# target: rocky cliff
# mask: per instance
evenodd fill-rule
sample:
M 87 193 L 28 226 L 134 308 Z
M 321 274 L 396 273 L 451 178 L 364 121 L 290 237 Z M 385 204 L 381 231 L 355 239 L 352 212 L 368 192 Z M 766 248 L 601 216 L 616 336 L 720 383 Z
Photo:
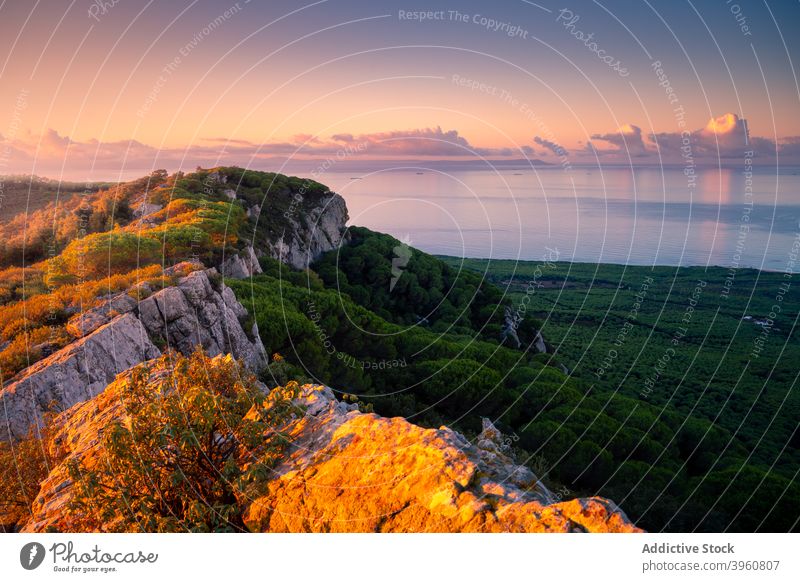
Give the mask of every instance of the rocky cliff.
M 348 217 L 345 201 L 340 195 L 330 192 L 318 201 L 298 211 L 285 213 L 285 217 L 288 223 L 280 235 L 268 249 L 270 256 L 299 269 L 305 269 L 325 252 L 336 249 L 344 242 L 346 234 L 345 228 Z
M 305 385 L 296 401 L 305 413 L 294 415 L 281 430 L 289 435 L 291 445 L 281 464 L 272 472 L 264 494 L 246 502 L 245 524 L 250 531 L 276 532 L 640 532 L 612 502 L 597 497 L 558 502 L 530 470 L 515 463 L 504 450 L 502 436 L 489 422 L 484 422 L 484 430 L 474 443 L 449 428 L 424 429 L 399 418 L 386 418 L 359 411 L 357 405 L 338 401 L 328 387 Z M 52 528 L 71 531 L 67 508 L 72 497 L 72 485 L 67 467 L 73 462 L 85 462 L 97 455 L 104 427 L 115 421 L 125 422 L 125 404 L 120 396 L 129 375 L 124 373 L 100 395 L 67 411 L 55 420 L 56 432 L 52 446 L 59 447 L 62 460 L 46 477 L 23 532 L 40 532 Z
M 349 217 L 345 200 L 338 194 L 315 182 L 293 178 L 300 183 L 280 187 L 273 181 L 266 180 L 267 188 L 253 198 L 252 189 L 246 186 L 246 177 L 237 177 L 237 173 L 225 168 L 216 168 L 208 174 L 209 178 L 220 187 L 227 198 L 238 201 L 244 206 L 247 217 L 267 236 L 255 238 L 262 242 L 249 246 L 242 252 L 227 259 L 220 267 L 225 276 L 239 278 L 260 272 L 256 256 L 269 256 L 298 269 L 305 269 L 323 253 L 338 248 L 346 239 L 346 225 Z
M 172 348 L 187 355 L 200 345 L 210 355 L 229 353 L 257 372 L 266 364 L 264 351 L 255 324 L 250 321 L 247 312 L 214 269 L 194 271 L 177 280 L 177 284 L 157 291 L 140 287 L 110 297 L 94 308 L 75 315 L 66 327 L 76 339 L 70 344 L 24 370 L 9 382 L 0 393 L 0 441 L 23 438 L 32 427 L 39 426 L 46 412 L 63 410 L 97 395 L 120 373 L 135 365 L 160 355 L 163 349 Z M 167 271 L 166 275 L 200 265 L 182 264 Z

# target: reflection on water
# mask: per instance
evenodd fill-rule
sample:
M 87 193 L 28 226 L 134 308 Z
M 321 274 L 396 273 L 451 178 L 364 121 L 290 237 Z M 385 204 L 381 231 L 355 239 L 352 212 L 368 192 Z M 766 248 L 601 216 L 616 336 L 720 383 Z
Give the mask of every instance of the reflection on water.
M 558 249 L 563 260 L 638 264 L 702 265 L 743 266 L 784 270 L 800 223 L 800 177 L 795 169 L 776 176 L 773 170 L 756 170 L 751 191 L 747 190 L 743 174 L 733 169 L 701 169 L 694 189 L 679 169 L 575 168 L 569 173 L 558 169 L 443 172 L 414 168 L 362 174 L 355 180 L 353 173 L 329 173 L 319 179 L 346 198 L 352 223 L 410 239 L 413 245 L 428 252 L 473 257 L 539 259 L 547 247 Z

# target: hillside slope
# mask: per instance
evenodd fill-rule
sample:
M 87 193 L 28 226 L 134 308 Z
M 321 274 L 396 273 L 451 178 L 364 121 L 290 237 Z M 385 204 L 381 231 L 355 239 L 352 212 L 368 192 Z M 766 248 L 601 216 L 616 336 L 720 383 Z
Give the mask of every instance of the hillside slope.
M 358 261 L 374 262 L 397 244 L 391 237 L 359 230 L 344 271 L 337 271 L 330 258 L 349 242 L 345 201 L 318 182 L 235 168 L 217 168 L 169 176 L 162 171 L 35 216 L 27 239 L 13 238 L 0 252 L 8 267 L 0 275 L 0 369 L 4 381 L 0 401 L 5 417 L 0 425 L 0 521 L 5 529 L 81 531 L 231 531 L 634 531 L 632 524 L 612 503 L 592 496 L 566 503 L 559 499 L 577 494 L 563 487 L 557 499 L 527 468 L 512 461 L 513 452 L 522 451 L 531 467 L 537 458 L 527 453 L 546 436 L 524 430 L 504 440 L 489 421 L 481 428 L 481 416 L 492 416 L 503 430 L 517 431 L 538 410 L 540 397 L 562 391 L 578 395 L 535 331 L 503 320 L 510 304 L 480 278 L 450 270 L 428 255 L 411 250 L 397 285 L 382 289 L 395 274 L 377 264 L 370 280 L 359 280 Z M 279 398 L 296 379 L 309 384 L 291 405 L 312 411 L 286 420 L 283 409 L 260 408 L 256 403 Z M 331 285 L 338 272 L 351 279 L 345 291 Z M 425 313 L 440 296 L 446 298 L 441 313 Z M 359 407 L 336 401 L 331 388 L 353 403 L 361 395 Z M 380 304 L 369 304 L 364 297 L 380 292 Z M 150 456 L 126 456 L 148 445 Z M 135 518 L 125 520 L 132 499 L 136 504 Z M 585 454 L 572 464 L 583 469 Z

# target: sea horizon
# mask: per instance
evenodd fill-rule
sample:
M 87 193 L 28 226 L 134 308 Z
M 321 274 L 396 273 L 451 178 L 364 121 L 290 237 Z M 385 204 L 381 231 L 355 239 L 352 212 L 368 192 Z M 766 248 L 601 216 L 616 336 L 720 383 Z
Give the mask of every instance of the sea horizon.
M 691 186 L 682 170 L 641 167 L 530 173 L 491 172 L 480 170 L 414 172 L 410 169 L 391 169 L 358 176 L 338 169 L 313 177 L 344 197 L 350 209 L 350 224 L 390 234 L 430 254 L 489 259 L 535 260 L 556 249 L 560 261 L 649 266 L 696 266 L 784 271 L 796 251 L 795 240 L 800 233 L 800 177 L 789 169 L 777 174 L 754 169 L 750 175 L 733 169 L 697 168 Z

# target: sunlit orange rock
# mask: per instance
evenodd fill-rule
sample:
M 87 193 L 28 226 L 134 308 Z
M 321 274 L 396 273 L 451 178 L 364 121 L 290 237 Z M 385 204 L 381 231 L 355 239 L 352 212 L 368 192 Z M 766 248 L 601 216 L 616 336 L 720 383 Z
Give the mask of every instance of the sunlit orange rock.
M 487 421 L 475 445 L 450 428 L 424 429 L 401 418 L 387 418 L 359 412 L 356 406 L 337 401 L 329 387 L 304 385 L 301 399 L 307 407 L 305 416 L 286 427 L 293 437 L 290 456 L 280 465 L 266 495 L 254 500 L 247 511 L 245 521 L 253 531 L 300 532 L 640 532 L 612 502 L 599 498 L 577 499 L 559 503 L 528 468 L 515 464 L 503 451 L 502 435 Z

